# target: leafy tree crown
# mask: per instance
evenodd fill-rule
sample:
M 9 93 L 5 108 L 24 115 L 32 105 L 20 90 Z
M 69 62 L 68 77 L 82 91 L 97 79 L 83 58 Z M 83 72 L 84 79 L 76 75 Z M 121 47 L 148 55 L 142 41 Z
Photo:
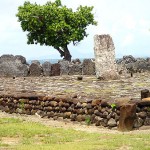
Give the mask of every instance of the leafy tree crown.
M 18 13 L 15 15 L 18 17 L 18 21 L 21 22 L 21 26 L 23 30 L 28 32 L 27 37 L 28 41 L 26 42 L 29 44 L 35 44 L 40 43 L 40 45 L 44 45 L 53 46 L 54 48 L 63 47 L 67 45 L 72 42 L 73 42 L 73 44 L 77 43 L 84 39 L 88 34 L 86 32 L 87 26 L 91 25 L 96 25 L 97 23 L 94 19 L 94 14 L 92 14 L 93 6 L 89 7 L 85 6 L 79 6 L 76 11 L 74 11 L 70 8 L 68 8 L 64 5 L 61 4 L 61 0 L 57 0 L 54 2 L 48 2 L 44 5 L 39 5 L 35 3 L 33 4 L 28 1 L 25 2 L 23 6 L 18 7 Z

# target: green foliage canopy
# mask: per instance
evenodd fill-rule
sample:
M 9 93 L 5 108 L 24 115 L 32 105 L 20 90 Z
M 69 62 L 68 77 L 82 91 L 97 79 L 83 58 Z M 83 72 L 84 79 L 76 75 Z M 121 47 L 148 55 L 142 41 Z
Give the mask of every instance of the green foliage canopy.
M 85 6 L 79 6 L 76 11 L 74 11 L 70 8 L 68 8 L 64 5 L 62 5 L 60 0 L 56 0 L 55 2 L 48 2 L 44 5 L 32 4 L 28 1 L 25 2 L 23 6 L 18 7 L 18 13 L 15 15 L 18 17 L 18 21 L 21 22 L 21 26 L 23 30 L 28 32 L 27 37 L 28 41 L 26 42 L 29 44 L 35 44 L 39 43 L 41 45 L 52 46 L 56 49 L 57 49 L 63 58 L 68 60 L 71 59 L 71 56 L 67 46 L 69 45 L 72 41 L 74 45 L 84 39 L 84 37 L 89 36 L 86 32 L 87 27 L 91 24 L 93 25 L 97 25 L 97 23 L 94 19 L 94 14 L 92 14 L 93 6 L 89 7 Z M 69 56 L 70 54 L 70 58 L 68 58 Z

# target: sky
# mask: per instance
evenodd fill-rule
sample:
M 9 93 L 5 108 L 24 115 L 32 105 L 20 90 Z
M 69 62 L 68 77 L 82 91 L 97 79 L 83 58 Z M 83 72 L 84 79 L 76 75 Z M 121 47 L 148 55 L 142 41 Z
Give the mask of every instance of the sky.
M 94 58 L 94 43 L 93 39 L 94 35 L 99 34 L 110 34 L 114 42 L 115 48 L 116 58 L 120 58 L 125 55 L 132 55 L 135 57 L 150 57 L 150 13 L 149 15 L 150 0 L 87 0 L 61 0 L 63 4 L 75 10 L 80 5 L 94 6 L 93 12 L 96 20 L 99 24 L 96 26 L 90 26 L 86 29 L 89 36 L 79 43 L 77 46 L 69 45 L 69 48 L 73 58 Z M 60 59 L 60 55 L 54 48 L 49 46 L 31 45 L 27 45 L 27 39 L 26 34 L 28 33 L 22 31 L 20 24 L 17 20 L 16 14 L 18 10 L 18 6 L 23 5 L 24 0 L 1 0 L 0 3 L 0 56 L 4 54 L 23 55 L 27 60 L 32 59 Z M 35 2 L 40 4 L 44 4 L 49 0 L 27 0 L 33 3 Z

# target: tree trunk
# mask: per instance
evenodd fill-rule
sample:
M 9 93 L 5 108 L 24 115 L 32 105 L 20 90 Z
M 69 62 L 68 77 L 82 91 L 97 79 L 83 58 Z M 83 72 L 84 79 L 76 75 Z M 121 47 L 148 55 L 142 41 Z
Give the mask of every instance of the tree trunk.
M 64 60 L 71 61 L 71 57 L 72 57 L 68 49 L 67 44 L 64 48 L 63 46 L 63 49 L 62 49 L 58 47 L 56 48 L 60 54 L 61 58 L 62 56 Z
M 67 45 L 64 49 L 64 58 L 62 59 L 66 60 L 71 61 L 71 57 L 72 57 L 69 51 Z

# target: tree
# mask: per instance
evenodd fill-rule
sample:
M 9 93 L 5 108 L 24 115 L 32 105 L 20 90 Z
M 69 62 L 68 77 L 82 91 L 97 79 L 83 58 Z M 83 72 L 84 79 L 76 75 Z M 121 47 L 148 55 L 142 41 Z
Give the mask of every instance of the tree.
M 23 30 L 28 32 L 27 37 L 28 41 L 26 42 L 29 44 L 35 44 L 39 43 L 41 45 L 51 46 L 55 48 L 60 54 L 61 57 L 64 57 L 65 60 L 71 61 L 71 57 L 72 57 L 68 48 L 68 46 L 72 41 L 74 45 L 75 45 L 89 35 L 86 32 L 87 27 L 91 24 L 93 25 L 97 25 L 97 23 L 94 19 L 94 14 L 92 14 L 93 6 L 89 7 L 85 6 L 79 6 L 76 11 L 74 11 L 70 8 L 68 8 L 64 5 L 61 4 L 61 0 L 57 0 L 54 2 L 48 2 L 44 5 L 32 4 L 29 1 L 25 2 L 23 6 L 19 6 L 18 9 L 18 13 L 15 15 L 17 16 Z

